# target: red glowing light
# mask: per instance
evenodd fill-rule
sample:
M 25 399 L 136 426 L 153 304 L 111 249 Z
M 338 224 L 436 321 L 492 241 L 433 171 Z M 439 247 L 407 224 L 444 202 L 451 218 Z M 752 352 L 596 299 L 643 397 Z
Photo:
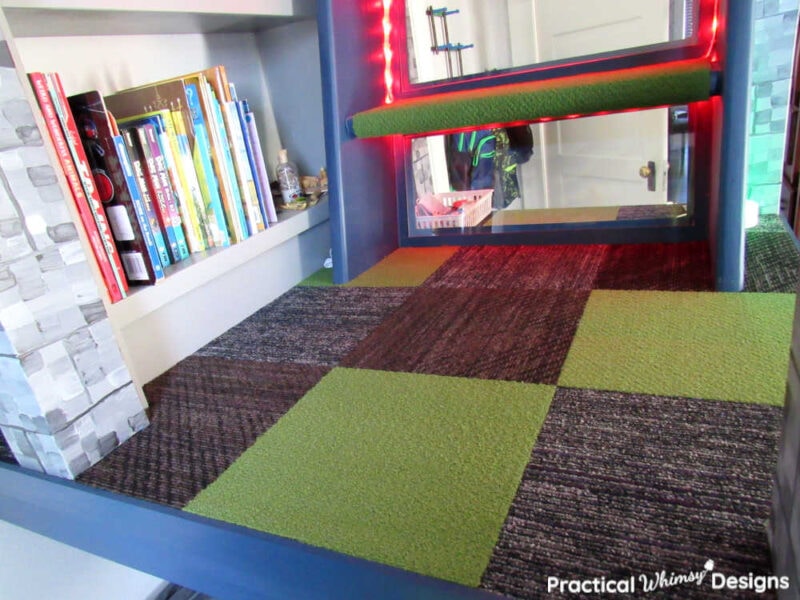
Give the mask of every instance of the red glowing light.
M 383 45 L 383 50 L 385 63 L 384 80 L 386 89 L 385 104 L 391 104 L 394 100 L 392 62 L 393 54 L 391 46 L 391 33 L 392 29 L 391 16 L 391 8 L 392 0 L 383 0 L 383 34 L 384 38 Z

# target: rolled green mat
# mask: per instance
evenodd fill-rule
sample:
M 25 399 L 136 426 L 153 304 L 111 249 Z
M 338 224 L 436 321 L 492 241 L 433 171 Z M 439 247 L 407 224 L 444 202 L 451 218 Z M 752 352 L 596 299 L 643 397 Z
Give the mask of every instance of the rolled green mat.
M 627 69 L 519 83 L 397 100 L 392 103 L 357 113 L 352 118 L 352 128 L 356 137 L 363 138 L 402 134 L 430 134 L 486 125 L 533 121 L 549 118 L 557 119 L 573 116 L 681 104 L 708 99 L 711 94 L 712 67 L 707 57 Z

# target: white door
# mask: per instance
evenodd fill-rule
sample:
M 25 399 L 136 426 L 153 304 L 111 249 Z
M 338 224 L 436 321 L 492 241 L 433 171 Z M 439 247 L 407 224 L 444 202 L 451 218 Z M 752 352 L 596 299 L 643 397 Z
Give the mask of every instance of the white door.
M 621 113 L 596 117 L 569 119 L 542 124 L 540 149 L 545 169 L 546 207 L 563 207 L 655 204 L 667 201 L 668 108 Z M 539 61 L 550 61 L 669 41 L 669 0 L 615 0 L 611 3 L 591 2 L 584 0 L 534 0 L 532 4 L 536 46 Z M 649 164 L 655 167 L 650 187 L 656 186 L 654 191 L 648 189 L 648 181 L 639 170 Z

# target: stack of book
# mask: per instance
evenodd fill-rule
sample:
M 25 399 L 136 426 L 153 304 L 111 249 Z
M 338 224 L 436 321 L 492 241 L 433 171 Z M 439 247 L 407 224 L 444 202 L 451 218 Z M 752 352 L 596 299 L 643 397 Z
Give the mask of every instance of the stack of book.
M 125 298 L 131 286 L 154 284 L 165 277 L 165 267 L 187 259 L 191 254 L 240 242 L 278 221 L 254 117 L 245 100 L 239 100 L 221 65 L 212 68 L 105 96 L 96 90 L 66 97 L 58 73 L 29 73 L 30 79 L 78 212 L 112 302 Z

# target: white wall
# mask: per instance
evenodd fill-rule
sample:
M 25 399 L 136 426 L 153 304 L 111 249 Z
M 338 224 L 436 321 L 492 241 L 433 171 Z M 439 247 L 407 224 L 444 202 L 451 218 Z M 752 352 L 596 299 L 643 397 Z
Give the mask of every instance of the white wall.
M 122 600 L 150 600 L 156 598 L 158 594 L 168 583 L 160 579 L 59 543 L 53 540 L 0 520 L 0 596 L 5 600 L 28 600 L 39 599 L 72 600 L 107 599 Z

